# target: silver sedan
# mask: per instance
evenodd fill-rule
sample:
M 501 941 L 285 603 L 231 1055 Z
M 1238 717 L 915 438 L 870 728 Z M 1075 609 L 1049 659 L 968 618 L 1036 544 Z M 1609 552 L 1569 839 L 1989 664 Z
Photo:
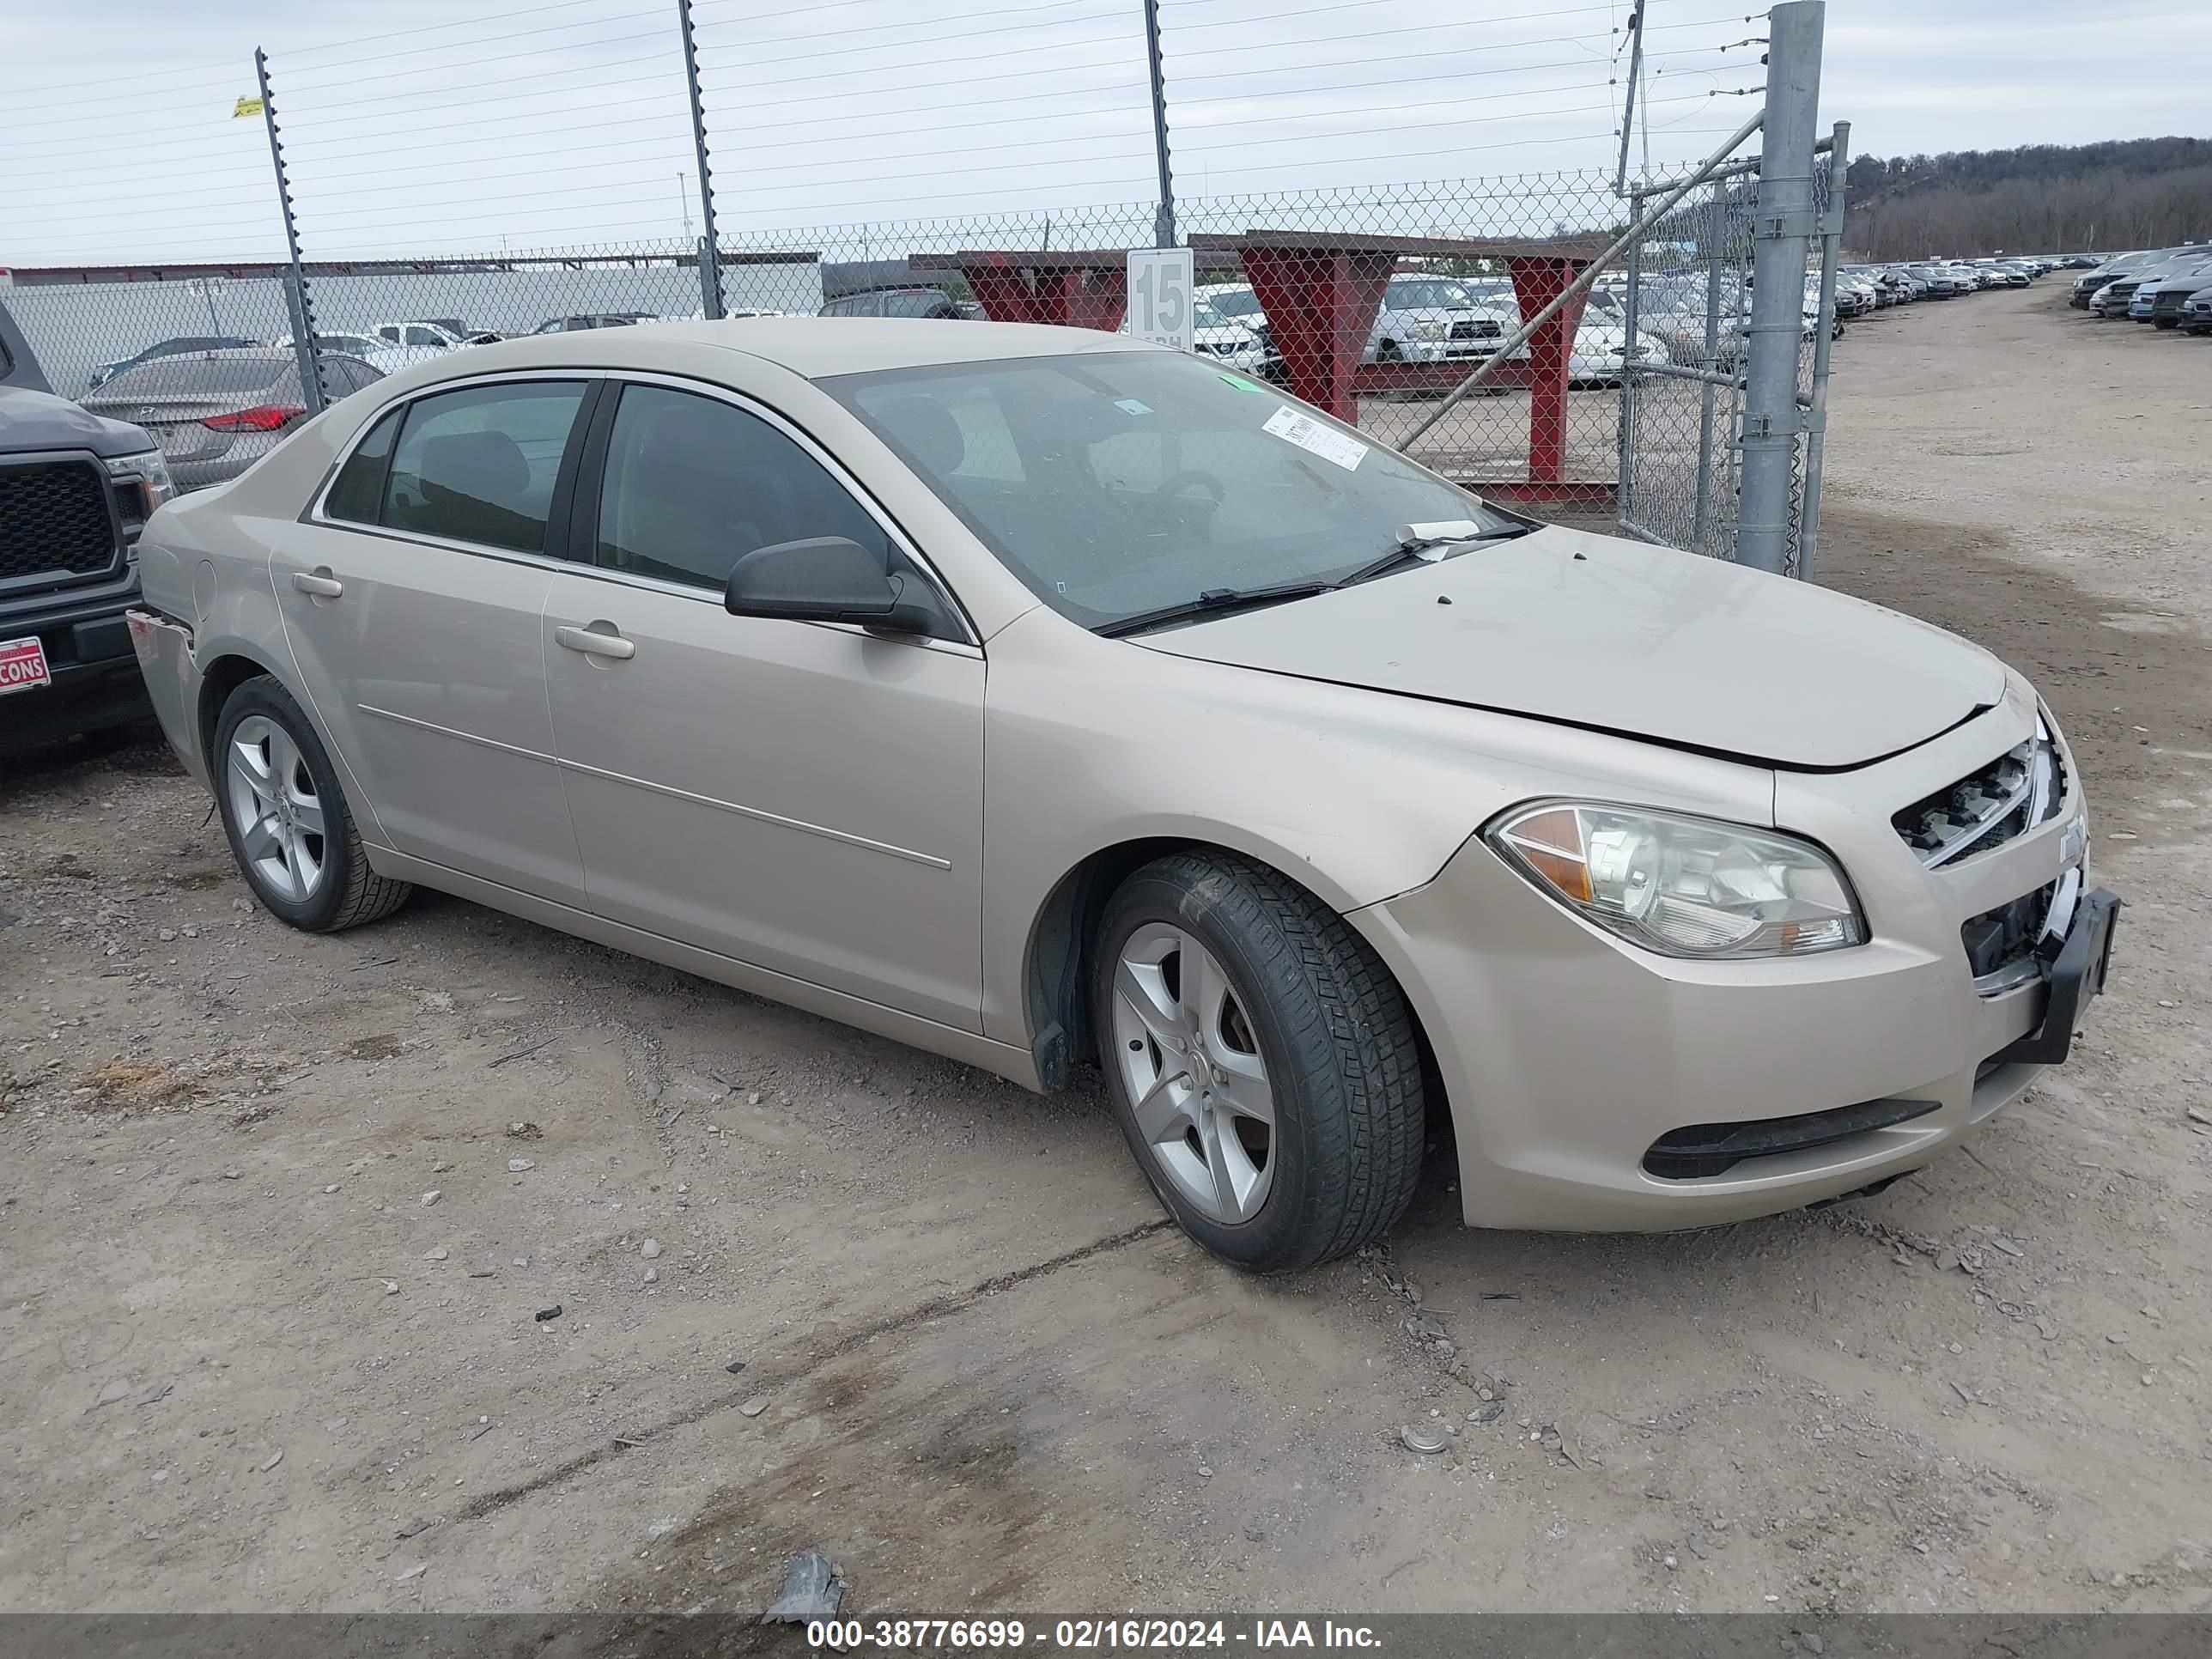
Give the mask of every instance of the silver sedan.
M 1504 1227 L 1668 1229 L 1746 1218 L 1881 1186 L 1962 1139 L 2066 1049 L 2101 976 L 2117 900 L 2086 884 L 2080 773 L 2029 684 L 1980 649 L 1921 623 L 1807 586 L 1645 545 L 1538 524 L 1471 495 L 1227 365 L 1094 331 L 922 321 L 763 319 L 564 333 L 483 346 L 398 374 L 297 428 L 228 489 L 164 506 L 143 536 L 140 659 L 171 744 L 213 793 L 246 884 L 276 916 L 313 932 L 380 921 L 427 884 L 1052 1090 L 1097 1066 L 1139 1165 L 1175 1218 L 1222 1258 L 1263 1272 L 1310 1265 L 1376 1239 L 1409 1203 L 1428 1141 L 1449 1125 L 1466 1219 Z

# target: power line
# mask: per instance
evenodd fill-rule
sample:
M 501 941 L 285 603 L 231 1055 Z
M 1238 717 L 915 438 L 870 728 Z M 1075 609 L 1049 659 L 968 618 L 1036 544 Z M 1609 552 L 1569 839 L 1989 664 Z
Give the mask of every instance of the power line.
M 886 70 L 919 68 L 969 61 L 963 53 L 950 57 L 917 59 L 897 64 L 793 76 L 778 76 L 769 82 L 725 82 L 720 84 L 734 90 L 762 86 L 779 87 L 880 73 Z M 1097 36 L 1070 41 L 1058 41 L 1031 47 L 994 50 L 989 56 L 994 60 L 1012 56 L 1072 50 L 1080 47 L 1106 44 L 1127 45 L 1133 36 L 1126 33 Z
M 500 13 L 334 41 L 295 49 L 288 54 L 292 57 L 310 56 L 354 46 L 370 45 L 524 16 L 538 15 L 574 9 L 576 5 L 604 3 L 604 0 L 551 0 L 551 3 L 538 4 Z M 649 12 L 640 11 L 634 15 L 650 15 Z
M 993 106 L 1000 107 L 1015 103 L 1109 91 L 1142 88 L 1147 82 L 1138 79 L 1029 94 L 993 97 Z M 902 106 L 871 108 L 870 114 L 899 114 L 921 112 L 931 110 L 969 106 L 975 100 L 965 95 L 947 101 L 918 106 Z M 817 95 L 796 99 L 745 103 L 741 109 L 747 116 L 763 111 L 803 105 L 819 108 L 821 100 Z M 1021 70 L 1000 76 L 968 77 L 959 84 L 964 88 L 988 81 L 1009 79 L 1037 80 L 1040 71 Z M 888 88 L 894 91 L 923 89 L 921 85 L 912 88 Z M 1084 65 L 1080 69 L 1102 68 L 1105 65 Z
M 1123 4 L 1100 11 L 1087 11 L 1076 18 L 1052 18 L 1045 22 L 1010 22 L 1000 28 L 957 28 L 948 35 L 915 35 L 908 40 L 883 40 L 867 46 L 844 46 L 827 53 L 799 53 L 799 58 L 837 58 L 848 51 L 902 51 L 908 46 L 927 46 L 932 40 L 975 40 L 981 35 L 1010 35 L 1028 28 L 1060 28 L 1076 22 L 1097 22 L 1098 18 L 1126 18 L 1129 9 Z M 1060 11 L 1060 8 L 1084 4 L 1084 0 L 1054 0 L 1039 7 L 996 7 L 989 11 L 955 11 L 944 18 L 921 18 L 916 22 L 871 22 L 849 28 L 825 28 L 805 35 L 805 40 L 837 40 L 844 35 L 869 35 L 882 28 L 918 28 L 930 22 L 958 22 L 964 18 L 1010 18 L 1030 11 Z M 699 51 L 744 51 L 757 45 L 781 46 L 791 35 L 771 35 L 764 40 L 719 40 L 715 42 L 699 42 Z M 795 58 L 763 58 L 769 65 L 797 61 Z
M 885 138 L 921 134 L 933 134 L 1011 125 L 1035 125 L 1037 117 L 1030 114 L 993 118 L 972 122 L 939 123 L 915 127 L 846 133 L 805 141 L 811 143 L 865 143 Z M 1114 114 L 1140 123 L 1147 113 L 1142 105 L 1116 105 L 1090 110 L 1064 110 L 1058 112 L 1064 118 Z M 793 141 L 786 138 L 769 144 L 740 145 L 717 143 L 713 152 L 719 156 L 780 152 L 792 147 Z M 1091 133 L 1064 139 L 1038 138 L 1023 141 L 1018 147 L 1026 148 L 1037 143 L 1095 142 L 1098 137 L 1119 135 Z
M 544 36 L 572 29 L 599 27 L 612 23 L 660 19 L 665 23 L 665 12 L 657 9 L 611 14 L 533 30 L 521 52 L 526 56 L 574 52 L 593 46 L 617 44 L 631 40 L 649 38 L 658 31 L 640 32 L 599 40 L 568 41 L 550 46 L 539 44 Z M 481 45 L 505 46 L 513 40 L 512 32 L 501 32 L 470 40 L 442 41 L 422 46 L 376 53 L 374 61 L 390 62 L 399 58 L 444 54 Z M 280 92 L 287 86 L 324 86 L 355 83 L 356 79 L 386 78 L 389 76 L 352 77 L 301 83 L 293 80 L 295 55 L 279 52 L 270 56 L 272 81 Z M 312 71 L 343 67 L 338 65 L 309 64 L 303 66 Z

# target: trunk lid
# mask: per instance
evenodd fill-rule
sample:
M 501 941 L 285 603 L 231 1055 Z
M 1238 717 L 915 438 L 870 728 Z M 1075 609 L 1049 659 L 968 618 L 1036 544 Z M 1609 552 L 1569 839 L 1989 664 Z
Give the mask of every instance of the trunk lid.
M 1335 592 L 1133 638 L 1133 644 L 1194 659 L 1537 718 L 1787 769 L 1844 770 L 1915 746 L 2001 700 L 2005 669 L 1981 648 L 1925 623 L 1826 590 L 1644 544 L 1554 527 Z

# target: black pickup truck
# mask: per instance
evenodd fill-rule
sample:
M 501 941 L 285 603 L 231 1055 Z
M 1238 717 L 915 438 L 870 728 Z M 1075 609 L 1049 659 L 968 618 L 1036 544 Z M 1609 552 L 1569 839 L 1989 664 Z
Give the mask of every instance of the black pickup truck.
M 141 428 L 96 416 L 52 392 L 21 333 L 0 302 L 0 754 L 135 720 L 149 712 L 125 613 L 139 595 L 135 541 L 154 508 L 174 492 L 162 454 Z

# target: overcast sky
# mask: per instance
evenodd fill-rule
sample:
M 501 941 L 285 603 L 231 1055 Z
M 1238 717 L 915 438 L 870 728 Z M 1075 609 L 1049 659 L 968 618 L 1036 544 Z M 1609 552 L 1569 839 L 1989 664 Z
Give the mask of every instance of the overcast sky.
M 283 249 L 261 121 L 232 118 L 235 99 L 253 92 L 252 49 L 267 47 L 308 258 L 671 243 L 697 228 L 696 189 L 673 0 L 394 0 L 307 8 L 292 0 L 103 0 L 82 6 L 15 2 L 0 9 L 0 265 L 276 258 Z M 818 228 L 922 219 L 963 244 L 1051 211 L 1075 239 L 1118 222 L 1082 209 L 1150 202 L 1155 191 L 1139 0 L 699 0 L 698 35 L 724 236 L 823 248 L 833 256 L 892 251 L 902 237 Z M 1626 3 L 1556 5 L 1539 0 L 1161 0 L 1178 196 L 1218 197 L 1612 167 L 1626 70 Z M 1887 155 L 2212 131 L 2212 7 L 2172 0 L 1830 0 L 1822 117 L 1853 121 L 1855 149 Z M 1648 147 L 1656 169 L 1694 160 L 1753 110 L 1763 15 L 1730 0 L 1650 0 Z

